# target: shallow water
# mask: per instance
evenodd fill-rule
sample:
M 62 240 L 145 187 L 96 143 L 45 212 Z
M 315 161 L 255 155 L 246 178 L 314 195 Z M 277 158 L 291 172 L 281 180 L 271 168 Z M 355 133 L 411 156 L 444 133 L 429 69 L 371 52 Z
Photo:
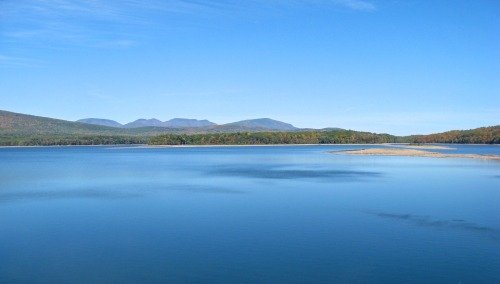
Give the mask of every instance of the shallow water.
M 113 147 L 0 148 L 0 283 L 141 283 L 189 282 L 195 283 L 500 283 L 500 162 L 470 159 L 331 155 L 326 151 L 367 148 L 372 146 L 291 146 L 287 147 L 131 148 Z M 431 150 L 450 153 L 500 154 L 499 146 L 453 146 L 456 150 Z

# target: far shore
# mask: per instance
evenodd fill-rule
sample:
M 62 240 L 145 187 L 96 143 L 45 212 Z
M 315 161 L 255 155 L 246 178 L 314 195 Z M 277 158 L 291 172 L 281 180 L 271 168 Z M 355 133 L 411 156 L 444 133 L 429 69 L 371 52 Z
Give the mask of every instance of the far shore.
M 382 144 L 243 144 L 239 145 L 233 144 L 235 145 L 225 144 L 217 144 L 213 145 L 142 145 L 138 148 L 182 148 L 205 147 L 267 147 L 274 146 L 278 147 L 295 146 L 377 146 L 384 145 Z
M 138 146 L 140 148 L 182 148 L 205 147 L 267 147 L 274 146 L 278 147 L 295 146 L 379 146 L 390 147 L 413 148 L 438 149 L 447 150 L 454 150 L 455 148 L 444 146 L 426 144 L 422 145 L 411 145 L 403 143 L 382 143 L 374 144 L 366 143 L 358 144 L 350 143 L 348 144 L 243 144 L 237 145 L 221 144 L 199 145 L 148 145 L 146 144 Z M 463 145 L 485 145 L 483 144 L 460 144 Z
M 335 151 L 331 151 L 328 153 L 335 154 L 360 155 L 373 156 L 398 156 L 421 157 L 444 158 L 467 158 L 489 160 L 495 160 L 500 161 L 500 156 L 496 155 L 490 155 L 468 154 L 447 154 L 428 151 L 400 148 L 374 148 L 370 149 L 351 150 Z
M 67 145 L 25 146 L 0 146 L 0 148 L 24 148 L 69 147 L 106 147 L 127 148 L 178 148 L 211 147 L 275 147 L 298 146 L 369 146 L 390 147 L 397 150 L 426 149 L 454 150 L 457 148 L 446 146 L 436 145 L 439 143 L 416 145 L 412 145 L 405 143 L 384 143 L 372 144 L 368 143 L 358 144 L 348 143 L 350 144 L 254 144 L 232 145 L 223 144 L 209 145 L 160 145 L 138 144 L 111 144 L 89 145 Z M 485 144 L 457 144 L 460 145 L 474 145 L 485 146 Z M 500 144 L 486 144 L 489 146 L 500 146 Z M 445 145 L 451 145 L 450 143 Z M 357 149 L 352 151 L 358 151 Z
M 147 144 L 102 144 L 100 145 L 49 145 L 43 146 L 37 145 L 31 146 L 33 145 L 19 146 L 0 146 L 0 149 L 5 148 L 38 148 L 57 147 L 101 147 L 120 146 L 126 148 L 130 147 L 130 148 L 134 147 L 138 147 L 147 146 Z
M 302 146 L 378 146 L 385 145 L 390 146 L 390 144 L 253 144 L 231 145 L 226 144 L 206 145 L 159 145 L 137 144 L 104 144 L 102 145 L 58 145 L 36 146 L 0 146 L 0 148 L 35 148 L 58 147 L 111 147 L 120 146 L 115 149 L 141 148 L 177 148 L 216 147 L 271 147 Z

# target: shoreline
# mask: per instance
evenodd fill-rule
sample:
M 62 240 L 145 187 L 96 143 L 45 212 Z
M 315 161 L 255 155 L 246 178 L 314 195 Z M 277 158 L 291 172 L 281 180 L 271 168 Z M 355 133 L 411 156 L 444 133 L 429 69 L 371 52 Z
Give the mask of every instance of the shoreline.
M 201 147 L 199 148 L 208 147 L 267 147 L 306 146 L 370 146 L 391 147 L 395 149 L 409 150 L 414 149 L 428 149 L 451 150 L 457 150 L 450 145 L 471 146 L 500 146 L 500 144 L 444 144 L 436 143 L 420 145 L 410 145 L 406 143 L 380 143 L 374 144 L 366 143 L 354 144 L 350 143 L 348 144 L 257 144 L 229 145 L 225 144 L 209 145 L 159 145 L 137 144 L 113 144 L 91 145 L 52 145 L 42 146 L 38 145 L 34 146 L 0 146 L 0 149 L 7 148 L 45 148 L 50 147 L 54 148 L 63 147 L 110 147 L 133 148 L 188 148 Z
M 398 148 L 383 149 L 379 148 L 370 148 L 372 149 L 349 150 L 333 151 L 329 151 L 329 153 L 334 154 L 358 155 L 361 156 L 395 156 L 418 157 L 443 158 L 467 158 L 487 160 L 493 160 L 500 161 L 500 156 L 496 155 L 465 154 L 447 154 L 435 152 L 421 150 Z
M 137 148 L 142 148 L 146 149 L 151 148 L 196 148 L 219 147 L 275 147 L 298 146 L 392 146 L 388 144 L 322 144 L 258 144 L 228 145 L 224 144 L 216 145 L 159 145 L 137 144 L 110 144 L 108 145 L 63 145 L 33 146 L 0 146 L 0 149 L 5 148 L 47 148 L 70 147 L 114 147 L 122 149 Z
M 178 148 L 211 147 L 272 147 L 277 146 L 275 147 L 298 146 L 379 146 L 384 144 L 245 144 L 239 145 L 222 144 L 218 145 L 147 145 L 137 147 L 139 148 Z
M 69 147 L 108 147 L 115 146 L 127 148 L 139 147 L 143 145 L 148 145 L 146 144 L 113 144 L 105 145 L 107 144 L 104 144 L 100 145 L 56 145 L 38 146 L 40 145 L 32 146 L 0 146 L 0 149 L 7 148 L 50 148 Z

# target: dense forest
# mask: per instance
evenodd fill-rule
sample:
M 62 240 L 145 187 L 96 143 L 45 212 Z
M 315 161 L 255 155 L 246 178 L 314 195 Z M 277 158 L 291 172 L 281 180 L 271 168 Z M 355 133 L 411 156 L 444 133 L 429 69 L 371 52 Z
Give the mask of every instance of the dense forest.
M 0 146 L 42 146 L 65 145 L 105 145 L 128 144 L 173 145 L 261 145 L 284 144 L 367 144 L 390 143 L 434 143 L 479 144 L 500 144 L 500 126 L 495 126 L 462 131 L 458 130 L 435 134 L 407 136 L 403 137 L 386 134 L 379 134 L 349 130 L 317 131 L 287 132 L 249 132 L 194 134 L 165 134 L 154 137 L 143 136 L 113 135 L 89 135 L 55 136 L 50 135 L 36 136 L 0 136 Z
M 470 130 L 458 131 L 460 130 L 428 135 L 418 135 L 401 137 L 387 134 L 379 134 L 346 130 L 322 131 L 296 132 L 266 132 L 252 133 L 248 132 L 232 133 L 202 134 L 167 134 L 158 136 L 150 139 L 149 144 L 152 145 L 256 145 L 279 144 L 366 144 L 389 143 L 448 143 L 471 144 L 500 144 L 500 126 L 494 126 L 492 127 L 486 127 Z
M 473 144 L 500 144 L 500 125 L 467 130 L 457 130 L 427 135 L 397 136 L 339 129 L 296 129 L 284 132 L 256 127 L 251 127 L 228 125 L 188 128 L 145 127 L 128 129 L 110 127 L 80 123 L 15 113 L 0 110 L 0 146 L 40 146 L 63 145 L 101 145 L 124 144 L 177 145 L 256 145 L 279 144 L 324 144 L 399 143 L 450 143 Z
M 320 132 L 318 131 L 310 132 L 268 132 L 252 133 L 248 132 L 238 133 L 198 134 L 191 135 L 177 134 L 170 134 L 162 135 L 152 138 L 149 143 L 151 145 L 256 145 L 279 144 L 339 144 L 362 143 L 390 143 L 401 142 L 398 137 L 386 134 L 377 134 L 365 132 L 360 132 L 349 130 L 339 130 L 335 131 Z
M 276 121 L 269 121 L 265 119 L 253 120 L 253 122 L 261 122 L 255 126 L 246 126 L 245 121 L 241 125 L 237 123 L 222 125 L 213 125 L 201 127 L 184 127 L 178 128 L 149 126 L 133 128 L 121 128 L 76 122 L 37 116 L 16 113 L 0 110 L 0 139 L 8 137 L 72 137 L 76 136 L 80 137 L 97 136 L 124 136 L 151 137 L 167 133 L 176 134 L 222 133 L 249 132 L 280 131 L 279 129 L 271 129 L 264 127 L 266 124 L 281 123 Z
M 83 136 L 61 137 L 51 137 L 46 136 L 42 137 L 7 137 L 9 138 L 0 137 L 0 146 L 45 146 L 68 145 L 107 145 L 130 144 L 148 144 L 149 138 L 145 137 L 123 136 Z
M 426 135 L 416 135 L 405 137 L 405 142 L 418 143 L 435 143 L 468 144 L 500 144 L 500 124 L 499 126 L 485 127 L 478 128 L 470 130 L 458 130 L 450 131 L 442 133 Z

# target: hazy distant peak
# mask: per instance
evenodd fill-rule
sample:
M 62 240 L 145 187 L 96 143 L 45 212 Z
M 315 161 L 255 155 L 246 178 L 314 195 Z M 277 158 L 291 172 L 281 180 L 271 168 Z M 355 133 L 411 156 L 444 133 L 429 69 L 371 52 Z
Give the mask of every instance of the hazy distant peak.
M 192 127 L 199 127 L 216 125 L 218 125 L 205 119 L 203 120 L 192 119 L 180 118 L 175 118 L 164 122 L 164 126 L 167 127 L 177 128 Z
M 142 118 L 123 125 L 113 120 L 96 118 L 87 118 L 76 121 L 84 123 L 114 127 L 132 128 L 147 127 L 157 127 L 180 128 L 189 128 L 213 126 L 217 126 L 217 124 L 205 119 L 201 120 L 184 118 L 174 118 L 167 121 L 163 122 L 155 118 L 147 119 Z M 244 127 L 249 129 L 253 128 L 262 129 L 292 131 L 298 129 L 290 124 L 268 118 L 259 118 L 257 119 L 251 119 L 225 124 L 228 126 Z
M 160 120 L 153 118 L 151 119 L 138 119 L 132 122 L 126 124 L 122 127 L 129 128 L 148 127 L 152 126 L 157 127 L 164 127 L 163 122 L 160 121 Z
M 240 121 L 227 124 L 229 125 L 245 127 L 254 128 L 265 128 L 275 130 L 293 130 L 297 129 L 297 128 L 290 124 L 275 120 L 268 118 L 260 118 L 258 119 L 252 119 Z
M 122 124 L 119 123 L 113 120 L 96 118 L 85 118 L 87 119 L 82 119 L 75 121 L 77 122 L 90 124 L 106 126 L 113 127 L 122 127 Z
M 134 122 L 141 122 L 156 123 L 161 123 L 161 121 L 155 118 L 149 119 L 144 119 L 140 118 L 142 119 L 138 119 Z

